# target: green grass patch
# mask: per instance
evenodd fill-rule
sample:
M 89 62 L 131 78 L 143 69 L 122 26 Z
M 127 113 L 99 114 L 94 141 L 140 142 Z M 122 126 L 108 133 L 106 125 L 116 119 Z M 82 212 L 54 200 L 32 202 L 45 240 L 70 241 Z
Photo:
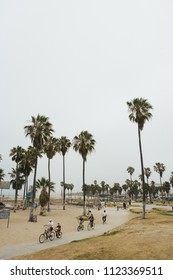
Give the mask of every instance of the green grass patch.
M 158 214 L 166 216 L 173 216 L 173 212 L 171 211 L 170 211 L 163 209 L 157 208 L 153 208 L 153 211 Z
M 106 232 L 101 236 L 107 236 L 105 237 L 109 236 L 113 236 L 121 232 L 119 231 L 121 230 L 117 231 Z

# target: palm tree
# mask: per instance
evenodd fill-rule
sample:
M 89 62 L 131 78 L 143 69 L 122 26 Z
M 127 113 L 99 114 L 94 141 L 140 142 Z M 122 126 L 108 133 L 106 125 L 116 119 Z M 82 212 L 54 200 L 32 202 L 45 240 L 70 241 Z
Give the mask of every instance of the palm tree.
M 135 170 L 133 167 L 129 166 L 127 169 L 127 171 L 130 175 L 130 179 L 132 183 L 132 176 Z
M 130 113 L 129 117 L 130 121 L 137 123 L 138 133 L 139 146 L 140 154 L 141 169 L 142 177 L 143 198 L 143 218 L 145 218 L 145 183 L 144 172 L 143 155 L 142 150 L 141 135 L 141 131 L 143 130 L 145 122 L 150 120 L 152 116 L 150 110 L 153 109 L 152 105 L 149 104 L 147 100 L 147 99 L 140 98 L 136 98 L 129 102 L 127 102 L 128 109 Z
M 93 135 L 91 134 L 87 131 L 82 131 L 79 135 L 74 137 L 73 142 L 73 147 L 76 152 L 80 152 L 78 153 L 82 156 L 83 162 L 83 201 L 84 205 L 83 214 L 86 215 L 86 206 L 85 191 L 85 187 L 84 189 L 85 183 L 85 163 L 87 160 L 87 155 L 95 150 L 94 146 L 95 146 L 96 141 L 93 139 Z
M 65 210 L 65 156 L 67 152 L 71 146 L 71 142 L 67 137 L 63 136 L 60 136 L 62 137 L 58 139 L 59 149 L 59 150 L 63 157 L 63 210 Z
M 4 170 L 0 168 L 0 182 L 4 180 L 5 174 L 4 175 Z
M 151 171 L 149 167 L 145 168 L 144 169 L 144 175 L 146 176 L 147 180 L 147 184 L 146 188 L 148 191 L 148 193 L 150 188 L 149 183 L 149 178 L 152 172 Z M 151 199 L 150 197 L 150 201 L 151 203 Z
M 128 186 L 127 184 L 123 184 L 122 186 L 122 190 L 123 189 L 125 193 L 125 197 L 126 197 Z
M 166 169 L 165 165 L 162 163 L 156 162 L 158 163 L 154 163 L 156 164 L 152 167 L 154 167 L 154 171 L 155 171 L 159 174 L 160 180 L 160 189 L 162 189 L 162 178 L 163 174 Z
M 34 157 L 35 159 L 34 154 L 35 156 L 34 150 L 32 146 L 29 146 L 27 150 L 24 150 L 24 152 L 21 160 L 20 165 L 21 170 L 25 176 L 25 182 L 23 194 L 23 200 L 25 200 L 26 194 L 27 196 L 28 188 L 28 178 L 34 167 Z
M 144 169 L 144 175 L 146 176 L 147 180 L 147 184 L 149 184 L 148 180 L 152 172 L 151 171 L 149 167 L 145 168 Z
M 170 177 L 169 182 L 170 180 L 170 182 L 173 187 L 173 172 L 172 170 Z
M 118 193 L 119 193 L 120 185 L 119 183 L 114 183 L 113 188 L 115 195 L 116 193 L 116 198 Z
M 50 137 L 53 131 L 52 126 L 53 125 L 49 122 L 49 118 L 43 115 L 39 115 L 38 113 L 37 117 L 32 116 L 31 119 L 31 124 L 24 127 L 25 135 L 26 137 L 29 136 L 33 145 L 33 146 L 35 149 L 35 161 L 34 176 L 33 180 L 32 199 L 32 207 L 29 220 L 32 221 L 35 195 L 36 187 L 35 189 L 37 171 L 38 157 L 43 151 L 43 147 L 48 138 L 49 137 Z
M 102 191 L 103 196 L 104 196 L 106 189 L 106 185 L 105 181 L 101 181 L 100 183 Z
M 17 198 L 19 186 L 18 185 L 18 179 L 20 178 L 21 168 L 20 170 L 19 165 L 23 157 L 25 150 L 20 146 L 15 147 L 17 148 L 13 147 L 10 151 L 10 156 L 12 157 L 12 161 L 15 161 L 16 163 L 16 172 L 13 172 L 13 176 L 15 173 L 16 178 L 13 177 L 13 180 L 15 181 L 15 185 L 13 182 L 13 186 L 15 186 L 15 191 L 16 189 L 15 194 L 15 206 L 17 203 Z M 21 184 L 19 181 L 20 186 L 21 188 Z
M 17 204 L 18 190 L 21 190 L 23 185 L 25 182 L 25 178 L 23 172 L 22 174 L 19 166 L 17 169 L 12 168 L 12 172 L 10 173 L 9 174 L 11 178 L 10 185 L 11 183 L 12 187 L 15 191 L 15 206 L 14 211 L 16 208 Z
M 55 189 L 54 187 L 55 185 L 56 184 L 50 181 L 44 177 L 41 177 L 43 178 L 37 180 L 36 183 L 36 190 L 41 189 L 41 193 L 39 197 L 39 202 L 41 197 L 42 200 L 44 200 L 44 196 L 46 196 L 46 204 L 44 206 L 48 204 L 49 202 L 49 196 L 48 192 L 51 191 L 49 192 L 53 191 L 54 193 Z M 40 204 L 42 208 L 40 212 L 41 216 L 42 215 L 44 211 L 45 214 L 45 210 L 41 203 Z
M 131 187 L 130 187 L 131 189 L 133 185 L 132 176 L 135 170 L 133 167 L 129 166 L 127 169 L 127 171 L 130 175 Z
M 44 151 L 48 159 L 48 177 L 49 183 L 51 182 L 50 167 L 50 160 L 55 156 L 56 152 L 60 151 L 59 150 L 58 146 L 58 142 L 57 139 L 51 136 L 50 135 L 44 145 Z M 50 210 L 50 187 L 48 190 L 48 196 L 49 198 L 47 206 L 48 204 L 48 213 Z
M 173 171 L 172 171 L 170 176 L 169 181 L 172 187 L 173 187 Z
M 166 181 L 163 183 L 163 190 L 165 193 L 166 191 L 167 197 L 170 191 L 170 187 L 171 188 L 170 182 Z

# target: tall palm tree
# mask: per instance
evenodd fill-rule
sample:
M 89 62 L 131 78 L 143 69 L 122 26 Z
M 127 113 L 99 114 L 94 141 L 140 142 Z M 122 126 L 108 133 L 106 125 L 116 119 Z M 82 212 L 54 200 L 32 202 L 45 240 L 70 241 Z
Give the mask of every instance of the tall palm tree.
M 96 142 L 92 134 L 91 134 L 87 131 L 82 131 L 79 135 L 74 137 L 73 142 L 73 147 L 76 152 L 80 152 L 78 153 L 82 156 L 83 164 L 83 204 L 84 202 L 83 214 L 86 215 L 86 207 L 85 190 L 85 164 L 87 160 L 87 155 L 95 150 L 95 146 L 94 148 Z
M 163 174 L 166 169 L 165 165 L 162 163 L 156 162 L 158 163 L 155 163 L 154 167 L 153 165 L 154 171 L 155 171 L 159 174 L 160 180 L 160 189 L 162 193 L 162 186 L 163 188 L 162 183 L 162 178 Z
M 52 125 L 49 121 L 49 118 L 43 115 L 39 115 L 38 113 L 37 117 L 32 116 L 31 119 L 31 124 L 24 127 L 25 135 L 26 137 L 29 136 L 33 145 L 33 146 L 35 149 L 35 161 L 34 176 L 33 180 L 32 199 L 32 204 L 33 206 L 31 210 L 30 217 L 31 222 L 32 220 L 35 195 L 36 187 L 35 189 L 37 171 L 38 157 L 43 151 L 43 147 L 49 136 L 50 137 L 52 134 L 53 130 Z
M 72 145 L 70 140 L 65 136 L 60 136 L 62 137 L 58 139 L 59 149 L 60 153 L 62 154 L 63 160 L 63 210 L 65 210 L 65 156 L 67 152 L 71 146 Z
M 137 123 L 138 133 L 139 146 L 140 154 L 141 170 L 142 178 L 143 198 L 143 218 L 145 218 L 145 183 L 144 172 L 143 155 L 142 150 L 141 135 L 141 131 L 143 130 L 145 122 L 150 120 L 152 116 L 150 110 L 153 109 L 152 105 L 146 100 L 148 99 L 138 98 L 134 98 L 132 101 L 128 102 L 127 101 L 128 110 L 130 113 L 129 117 L 130 121 Z
M 50 162 L 51 160 L 59 150 L 58 146 L 57 142 L 58 143 L 57 139 L 51 136 L 50 135 L 44 145 L 44 151 L 48 159 L 48 177 L 49 183 L 51 182 L 50 167 Z M 48 205 L 47 203 L 48 207 L 47 209 L 49 213 L 50 209 L 50 187 L 48 190 L 48 198 L 49 196 Z

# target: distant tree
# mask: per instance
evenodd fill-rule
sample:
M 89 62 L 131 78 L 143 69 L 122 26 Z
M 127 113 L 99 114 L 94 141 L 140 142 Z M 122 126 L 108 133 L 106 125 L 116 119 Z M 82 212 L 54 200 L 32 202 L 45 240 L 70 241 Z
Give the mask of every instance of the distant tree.
M 152 172 L 151 171 L 149 167 L 145 168 L 144 169 L 144 175 L 145 175 L 147 179 L 147 182 L 146 191 L 150 192 L 149 191 L 150 187 L 149 186 L 149 178 Z M 150 202 L 151 202 L 151 201 L 150 200 Z
M 0 182 L 4 180 L 5 174 L 4 175 L 4 170 L 0 168 Z
M 100 184 L 103 196 L 105 193 L 106 189 L 106 185 L 105 181 L 101 181 Z
M 127 169 L 127 171 L 130 175 L 130 179 L 132 183 L 132 176 L 135 170 L 133 167 L 129 166 Z
M 127 184 L 123 184 L 122 187 L 123 191 L 124 189 L 125 195 L 126 196 L 127 195 L 128 185 Z
M 151 171 L 149 167 L 145 168 L 144 169 L 144 175 L 146 176 L 147 180 L 147 184 L 149 184 L 148 180 L 152 172 Z
M 171 186 L 173 187 L 173 172 L 172 170 L 170 177 L 169 181 L 170 181 Z
M 170 188 L 170 182 L 166 181 L 163 183 L 163 191 L 166 192 L 167 196 L 169 194 Z
M 163 192 L 162 188 L 163 190 L 162 182 L 162 178 L 163 174 L 166 169 L 165 165 L 162 163 L 156 162 L 158 163 L 155 163 L 154 167 L 154 171 L 155 171 L 159 174 L 160 180 L 160 191 L 162 192 L 162 197 L 163 195 L 163 193 L 162 190 Z

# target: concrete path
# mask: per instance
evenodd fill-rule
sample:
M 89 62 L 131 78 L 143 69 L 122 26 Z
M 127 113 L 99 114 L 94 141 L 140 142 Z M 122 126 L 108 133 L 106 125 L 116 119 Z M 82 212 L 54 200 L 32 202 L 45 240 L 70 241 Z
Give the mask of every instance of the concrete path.
M 116 208 L 107 208 L 108 217 L 107 218 L 107 222 L 108 223 L 104 224 L 95 225 L 95 229 L 90 231 L 87 230 L 87 222 L 85 222 L 85 229 L 82 231 L 78 231 L 63 233 L 63 235 L 61 239 L 57 239 L 57 238 L 52 241 L 48 240 L 41 244 L 37 241 L 34 243 L 27 243 L 14 246 L 8 247 L 1 249 L 0 250 L 0 259 L 10 259 L 10 258 L 25 254 L 31 253 L 53 247 L 59 246 L 76 240 L 80 240 L 91 237 L 101 235 L 125 223 L 130 220 L 133 216 L 133 215 L 129 210 L 125 210 L 119 209 L 121 210 L 117 211 Z

